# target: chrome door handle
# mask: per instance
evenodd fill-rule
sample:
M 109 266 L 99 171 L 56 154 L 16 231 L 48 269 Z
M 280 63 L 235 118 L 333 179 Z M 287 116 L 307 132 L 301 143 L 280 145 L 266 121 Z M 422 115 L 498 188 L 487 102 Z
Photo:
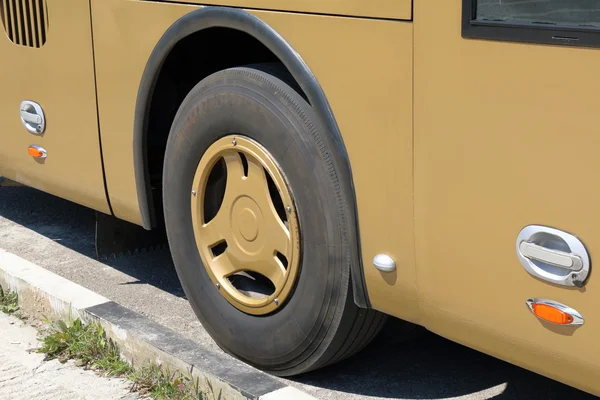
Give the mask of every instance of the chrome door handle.
M 522 255 L 528 259 L 540 261 L 547 264 L 574 271 L 582 270 L 583 263 L 580 257 L 574 254 L 547 248 L 530 242 L 522 241 L 519 247 Z
M 40 124 L 42 121 L 42 117 L 36 114 L 28 112 L 24 110 L 21 110 L 21 118 L 26 122 L 34 124 Z
M 26 100 L 21 103 L 20 108 L 20 118 L 23 125 L 28 132 L 32 134 L 38 135 L 42 135 L 45 130 L 45 118 L 43 110 L 39 104 L 28 100 Z
M 516 243 L 517 256 L 521 264 L 528 273 L 542 280 L 555 284 L 570 287 L 582 287 L 590 273 L 590 257 L 583 243 L 576 236 L 554 228 L 538 225 L 530 225 L 525 227 L 519 232 Z

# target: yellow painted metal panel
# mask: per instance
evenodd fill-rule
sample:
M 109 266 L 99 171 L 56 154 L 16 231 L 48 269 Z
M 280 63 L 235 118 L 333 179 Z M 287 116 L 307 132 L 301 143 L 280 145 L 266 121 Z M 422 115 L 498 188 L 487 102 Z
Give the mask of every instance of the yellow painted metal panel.
M 2 1 L 2 7 L 3 25 L 5 29 L 7 35 L 9 35 L 9 17 L 9 13 L 8 2 L 4 1 L 3 3 Z
M 11 42 L 5 35 L 0 35 L 0 53 L 3 61 L 0 65 L 0 85 L 2 89 L 0 97 L 0 175 L 101 211 L 108 212 L 101 165 L 96 106 L 89 2 L 76 0 L 48 0 L 48 7 L 51 11 L 52 25 L 47 43 L 41 48 L 21 46 Z M 41 137 L 27 132 L 20 122 L 19 107 L 22 100 L 31 100 L 40 104 L 44 110 L 47 122 L 46 131 Z M 30 144 L 42 145 L 48 152 L 48 158 L 39 162 L 29 156 L 27 150 Z
M 31 46 L 29 33 L 30 29 L 29 20 L 29 13 L 25 3 L 28 1 L 24 0 L 21 4 L 20 6 L 22 15 L 24 16 L 22 29 L 24 38 L 23 44 L 28 45 L 26 46 Z
M 340 15 L 408 20 L 412 19 L 412 0 L 301 0 L 288 0 L 284 1 L 278 0 L 189 0 L 184 2 L 201 5 L 212 5 L 241 7 L 249 9 L 257 9 L 279 11 L 292 11 L 308 13 Z
M 30 14 L 32 17 L 30 21 L 29 20 L 31 35 L 31 41 L 30 45 L 34 46 L 35 47 L 39 47 L 41 44 L 38 40 L 36 32 L 36 26 L 37 22 L 33 17 L 34 13 L 35 1 L 33 0 L 27 0 L 29 9 L 30 10 Z
M 47 15 L 45 8 L 45 2 L 42 0 L 37 0 L 35 5 L 36 9 L 36 18 L 37 30 L 38 42 L 40 46 L 42 45 L 44 40 L 44 36 L 43 32 L 45 31 L 46 21 L 44 20 Z
M 600 88 L 597 72 L 600 68 L 600 51 L 593 49 L 462 39 L 461 34 L 461 0 L 415 1 L 415 219 L 419 294 L 425 326 L 445 336 L 566 383 L 599 394 L 600 352 L 598 311 L 595 307 L 600 301 L 598 276 L 593 274 L 584 289 L 559 287 L 534 278 L 526 272 L 517 259 L 515 245 L 518 232 L 528 224 L 548 225 L 577 235 L 587 246 L 593 261 L 600 251 L 596 220 L 600 190 L 594 182 L 595 174 L 600 168 L 597 99 Z M 571 306 L 585 317 L 585 325 L 577 329 L 551 327 L 539 322 L 524 305 L 529 297 L 549 298 Z
M 145 66 L 152 51 L 165 31 L 180 17 L 196 8 L 191 6 L 160 3 L 133 2 L 118 0 L 92 0 L 92 7 L 97 81 L 98 104 L 105 170 L 108 192 L 113 212 L 117 217 L 141 225 L 141 219 L 134 175 L 133 140 L 134 114 L 138 89 Z M 152 20 L 152 24 L 145 23 Z
M 14 42 L 25 45 L 25 41 L 23 39 L 23 28 L 21 18 L 22 14 L 23 16 L 22 4 L 19 2 L 15 2 L 14 5 L 15 14 L 14 17 L 16 22 L 17 32 L 17 40 Z
M 17 33 L 17 27 L 15 19 L 15 12 L 16 14 L 15 8 L 13 2 L 9 2 L 9 8 L 11 31 L 12 36 L 11 36 L 18 44 Z

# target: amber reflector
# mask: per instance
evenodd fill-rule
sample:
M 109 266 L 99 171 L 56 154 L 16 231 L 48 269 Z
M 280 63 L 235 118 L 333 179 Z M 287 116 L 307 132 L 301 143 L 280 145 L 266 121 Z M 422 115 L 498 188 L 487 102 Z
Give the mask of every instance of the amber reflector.
M 552 306 L 545 304 L 537 304 L 533 303 L 532 306 L 533 313 L 539 318 L 552 323 L 564 325 L 573 323 L 573 317 L 570 315 Z
M 40 150 L 39 149 L 32 146 L 31 145 L 28 149 L 28 154 L 35 158 L 39 158 L 44 156 L 44 153 Z

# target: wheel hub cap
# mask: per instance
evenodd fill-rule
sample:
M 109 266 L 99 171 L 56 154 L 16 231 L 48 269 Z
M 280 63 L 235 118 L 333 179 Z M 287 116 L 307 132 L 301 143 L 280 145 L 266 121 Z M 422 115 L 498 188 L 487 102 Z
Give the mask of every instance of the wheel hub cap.
M 194 179 L 191 198 L 191 206 L 195 239 L 203 263 L 211 279 L 221 294 L 235 307 L 250 314 L 266 314 L 282 306 L 292 290 L 298 273 L 300 241 L 298 223 L 292 196 L 282 172 L 271 155 L 258 143 L 246 137 L 237 135 L 221 138 L 211 145 L 200 160 Z
M 246 241 L 251 242 L 257 238 L 259 229 L 257 215 L 249 208 L 244 208 L 239 214 L 238 221 L 239 231 L 241 235 Z

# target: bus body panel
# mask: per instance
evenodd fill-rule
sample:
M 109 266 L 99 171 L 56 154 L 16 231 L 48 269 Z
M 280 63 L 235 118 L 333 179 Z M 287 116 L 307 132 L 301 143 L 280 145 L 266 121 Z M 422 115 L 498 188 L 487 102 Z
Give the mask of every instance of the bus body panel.
M 415 1 L 415 213 L 418 283 L 423 322 L 430 329 L 444 336 L 574 386 L 599 394 L 600 352 L 598 311 L 595 307 L 600 301 L 597 278 L 593 271 L 584 288 L 558 286 L 533 277 L 521 266 L 516 253 L 517 234 L 527 225 L 545 225 L 574 234 L 586 245 L 592 260 L 592 271 L 600 246 L 596 221 L 600 190 L 594 183 L 595 171 L 600 170 L 598 125 L 600 121 L 596 98 L 600 88 L 597 72 L 600 68 L 600 52 L 596 49 L 465 39 L 461 37 L 461 0 Z M 580 328 L 563 327 L 540 322 L 526 306 L 528 298 L 546 298 L 568 305 L 583 315 L 585 322 Z
M 412 0 L 371 0 L 367 1 L 361 0 L 287 0 L 285 1 L 277 0 L 190 0 L 185 3 L 204 5 L 211 5 L 237 7 L 249 9 L 280 11 L 290 11 L 304 13 L 336 15 L 391 19 L 408 20 L 412 19 Z
M 45 33 L 46 41 L 36 39 L 34 35 L 27 35 L 29 23 L 39 23 L 27 13 L 23 12 L 20 40 L 24 45 L 13 43 L 3 29 L 0 33 L 0 176 L 34 187 L 109 214 L 103 178 L 98 126 L 89 2 L 77 0 L 47 0 L 47 29 Z M 24 100 L 37 102 L 42 108 L 47 124 L 42 135 L 30 134 L 21 123 L 20 106 Z M 47 152 L 47 159 L 37 160 L 28 154 L 29 145 L 42 146 Z M 11 15 L 19 15 L 15 8 Z

